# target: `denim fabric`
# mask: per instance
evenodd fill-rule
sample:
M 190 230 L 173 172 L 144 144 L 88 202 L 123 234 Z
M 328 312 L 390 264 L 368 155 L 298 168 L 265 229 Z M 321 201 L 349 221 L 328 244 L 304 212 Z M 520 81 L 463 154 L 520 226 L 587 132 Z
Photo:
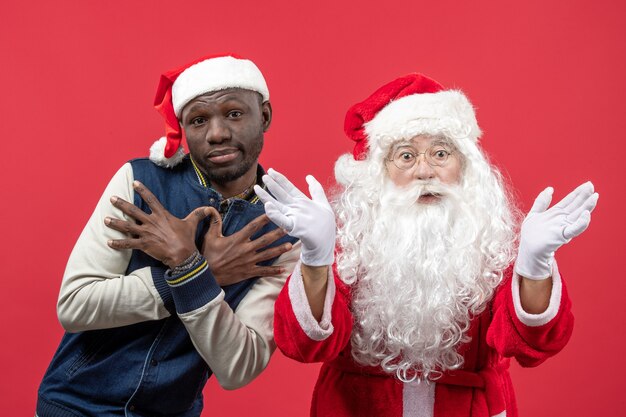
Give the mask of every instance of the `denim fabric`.
M 199 416 L 203 407 L 202 389 L 212 372 L 196 351 L 184 326 L 176 315 L 170 290 L 164 280 L 165 265 L 139 251 L 133 251 L 127 273 L 146 266 L 151 266 L 154 283 L 172 316 L 162 320 L 144 322 L 117 328 L 65 334 L 42 381 L 39 391 L 37 412 L 40 417 L 99 416 L 167 416 L 186 417 Z M 221 197 L 215 190 L 201 186 L 188 157 L 173 170 L 158 167 L 145 158 L 131 161 L 134 177 L 146 185 L 172 214 L 178 217 L 184 217 L 195 208 L 206 205 L 217 207 Z M 236 200 L 231 205 L 223 220 L 223 235 L 231 235 L 264 212 L 262 204 L 252 204 L 243 200 Z M 255 282 L 255 278 L 224 287 L 226 301 L 234 310 Z M 197 246 L 201 247 L 202 239 L 209 227 L 209 218 L 199 225 L 196 240 Z M 136 193 L 134 204 L 149 212 L 147 206 Z M 286 236 L 273 244 L 294 243 L 296 239 Z M 254 238 L 275 228 L 274 224 L 268 223 Z M 191 299 L 184 310 L 190 311 L 200 307 Z M 273 259 L 262 264 L 272 264 Z

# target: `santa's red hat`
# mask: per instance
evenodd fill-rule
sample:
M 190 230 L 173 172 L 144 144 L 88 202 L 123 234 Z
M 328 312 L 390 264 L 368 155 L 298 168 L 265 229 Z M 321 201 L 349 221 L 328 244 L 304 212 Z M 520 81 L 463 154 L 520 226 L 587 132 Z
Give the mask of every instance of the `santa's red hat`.
M 155 107 L 165 120 L 166 135 L 155 142 L 150 149 L 150 159 L 157 165 L 168 167 L 172 167 L 178 164 L 184 156 L 182 145 L 183 132 L 178 120 L 184 106 L 196 97 L 210 92 L 233 88 L 239 88 L 259 92 L 265 101 L 269 100 L 269 92 L 264 77 L 258 68 L 252 61 L 231 55 L 215 55 L 201 58 L 185 66 L 166 72 L 161 76 L 154 102 Z
M 466 138 L 476 142 L 481 134 L 472 105 L 464 94 L 457 90 L 447 90 L 436 81 L 421 74 L 413 73 L 396 79 L 381 87 L 366 99 L 350 108 L 346 115 L 344 129 L 348 137 L 356 142 L 353 152 L 354 159 L 361 160 L 365 158 L 367 150 L 383 138 L 395 140 L 409 139 L 421 134 L 436 135 L 441 134 L 456 140 Z

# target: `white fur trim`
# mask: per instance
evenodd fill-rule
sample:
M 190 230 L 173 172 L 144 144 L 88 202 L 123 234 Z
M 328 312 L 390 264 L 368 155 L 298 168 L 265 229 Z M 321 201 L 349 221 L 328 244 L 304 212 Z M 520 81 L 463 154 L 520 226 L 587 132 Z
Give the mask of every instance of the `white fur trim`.
M 176 152 L 172 157 L 168 158 L 164 157 L 165 146 L 166 148 L 167 141 L 166 137 L 162 137 L 154 142 L 150 149 L 150 154 L 149 159 L 154 163 L 159 166 L 167 168 L 171 168 L 179 164 L 183 159 L 185 155 L 184 149 L 181 145 Z
M 562 291 L 562 283 L 556 262 L 556 261 L 553 262 L 552 281 L 552 290 L 548 308 L 543 313 L 537 314 L 531 314 L 524 311 L 521 305 L 519 282 L 521 278 L 515 271 L 512 278 L 512 293 L 515 310 L 517 316 L 520 321 L 527 326 L 532 327 L 536 327 L 544 325 L 551 321 L 555 317 L 559 311 Z
M 349 185 L 353 179 L 357 177 L 358 170 L 365 165 L 365 161 L 358 161 L 354 159 L 352 153 L 347 153 L 340 156 L 336 161 L 334 171 L 335 177 L 338 183 L 345 186 Z
M 322 318 L 319 324 L 312 314 L 304 287 L 301 272 L 301 261 L 298 261 L 291 276 L 288 286 L 288 293 L 293 310 L 297 320 L 303 330 L 308 337 L 315 341 L 322 341 L 329 337 L 333 332 L 334 328 L 331 322 L 332 317 L 331 313 L 336 289 L 332 269 L 329 267 L 327 290 L 325 298 L 324 307 Z
M 258 68 L 251 60 L 239 59 L 229 56 L 224 56 L 205 60 L 191 66 L 183 71 L 172 85 L 172 102 L 176 116 L 180 117 L 181 110 L 189 101 L 198 96 L 213 91 L 217 91 L 229 88 L 240 88 L 255 91 L 262 95 L 264 101 L 269 100 L 269 92 L 264 77 Z
M 503 411 L 502 412 L 492 416 L 490 417 L 506 417 L 506 411 L 507 410 Z
M 434 413 L 435 391 L 436 383 L 425 381 L 415 381 L 403 384 L 403 417 L 432 417 Z
M 377 114 L 372 120 L 365 124 L 365 130 L 371 147 L 382 138 L 403 139 L 410 139 L 420 134 L 438 135 L 442 134 L 452 139 L 462 139 L 466 138 L 476 142 L 481 134 L 472 105 L 462 91 L 452 90 L 433 93 L 413 94 L 393 101 L 381 110 Z

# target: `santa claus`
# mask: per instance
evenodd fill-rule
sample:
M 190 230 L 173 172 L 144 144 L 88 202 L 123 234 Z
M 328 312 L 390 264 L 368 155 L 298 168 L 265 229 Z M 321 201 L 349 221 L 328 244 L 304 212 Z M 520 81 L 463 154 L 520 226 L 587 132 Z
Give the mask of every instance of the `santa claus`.
M 553 189 L 540 193 L 518 232 L 518 215 L 498 171 L 490 165 L 478 144 L 480 132 L 472 105 L 461 91 L 447 90 L 433 80 L 416 73 L 389 82 L 347 112 L 345 131 L 356 142 L 354 153 L 341 156 L 335 166 L 336 179 L 342 187 L 331 208 L 319 183 L 308 175 L 310 199 L 273 169 L 263 178 L 272 196 L 257 186 L 256 191 L 265 204 L 267 215 L 277 224 L 302 241 L 301 259 L 276 303 L 275 336 L 278 347 L 288 356 L 303 362 L 324 362 L 313 395 L 311 416 L 517 416 L 516 405 L 508 369 L 511 356 L 523 366 L 536 366 L 562 349 L 571 335 L 573 322 L 567 290 L 554 262 L 554 251 L 586 229 L 598 197 L 589 181 L 549 209 Z

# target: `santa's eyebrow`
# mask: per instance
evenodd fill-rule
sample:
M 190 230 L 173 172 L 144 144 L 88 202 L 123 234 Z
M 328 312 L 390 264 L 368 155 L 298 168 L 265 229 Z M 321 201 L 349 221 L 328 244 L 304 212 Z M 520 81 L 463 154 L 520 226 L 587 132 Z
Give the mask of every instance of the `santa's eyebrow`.
M 443 138 L 436 138 L 430 143 L 429 147 L 436 146 L 444 146 L 450 148 L 454 148 L 454 145 L 451 140 L 441 137 Z M 392 149 L 397 150 L 403 148 L 410 148 L 416 151 L 417 147 L 412 141 L 403 141 L 396 144 Z
M 409 147 L 411 148 L 415 148 L 415 145 L 410 142 L 401 142 L 403 143 L 399 143 L 394 146 L 393 149 L 397 149 Z
M 454 147 L 453 142 L 446 138 L 439 138 L 432 141 L 431 146 L 439 145 L 442 146 L 450 147 Z

